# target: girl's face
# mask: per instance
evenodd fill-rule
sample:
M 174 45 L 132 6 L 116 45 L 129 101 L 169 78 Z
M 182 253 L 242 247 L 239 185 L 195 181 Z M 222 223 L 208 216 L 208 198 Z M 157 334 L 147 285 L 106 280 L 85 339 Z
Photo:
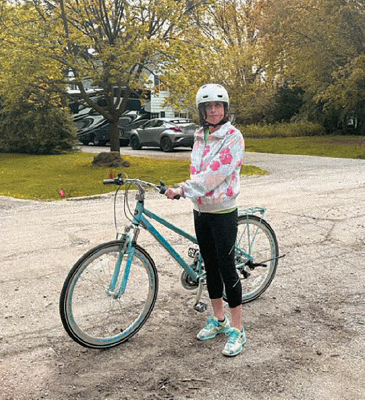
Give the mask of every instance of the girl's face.
M 225 115 L 224 104 L 221 102 L 209 102 L 205 104 L 206 120 L 208 122 L 212 124 L 216 124 L 220 122 L 224 117 Z

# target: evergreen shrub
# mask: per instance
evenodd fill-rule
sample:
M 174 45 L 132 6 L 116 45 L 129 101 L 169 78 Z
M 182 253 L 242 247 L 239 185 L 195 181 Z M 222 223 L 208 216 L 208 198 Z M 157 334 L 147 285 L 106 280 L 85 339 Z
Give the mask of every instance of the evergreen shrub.
M 59 107 L 47 105 L 39 107 L 23 103 L 22 105 L 9 111 L 0 111 L 0 152 L 5 152 L 35 154 L 58 154 L 72 150 L 76 142 L 76 128 L 68 111 Z

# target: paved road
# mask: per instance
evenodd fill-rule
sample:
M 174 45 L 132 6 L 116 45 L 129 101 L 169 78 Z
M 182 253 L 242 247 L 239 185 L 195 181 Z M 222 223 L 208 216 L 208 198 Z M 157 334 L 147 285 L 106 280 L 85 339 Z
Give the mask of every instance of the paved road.
M 178 148 L 171 152 L 163 152 L 158 148 L 146 147 L 140 150 L 134 150 L 129 147 L 121 147 L 120 151 L 122 155 L 126 155 L 142 157 L 147 157 L 170 158 L 181 158 L 186 159 L 190 158 L 191 149 L 187 148 Z M 81 151 L 93 153 L 107 152 L 111 149 L 107 146 L 96 146 L 90 145 L 88 146 L 81 146 L 79 147 Z
M 285 254 L 272 286 L 264 297 L 244 309 L 249 340 L 245 354 L 227 364 L 219 356 L 219 343 L 213 343 L 194 351 L 197 345 L 191 343 L 192 331 L 197 331 L 206 318 L 191 314 L 173 262 L 142 232 L 141 239 L 151 251 L 160 271 L 162 288 L 157 307 L 148 326 L 155 334 L 142 333 L 124 347 L 110 352 L 85 352 L 67 338 L 60 324 L 58 313 L 58 296 L 64 279 L 71 265 L 88 249 L 100 243 L 114 238 L 112 197 L 108 195 L 88 200 L 48 202 L 28 201 L 0 198 L 1 219 L 0 224 L 1 249 L 0 288 L 1 297 L 0 324 L 0 399 L 30 400 L 44 398 L 55 400 L 80 398 L 95 399 L 119 399 L 122 392 L 125 399 L 165 398 L 158 383 L 170 379 L 170 398 L 204 400 L 235 399 L 363 400 L 365 375 L 364 249 L 365 245 L 365 161 L 311 157 L 246 153 L 246 162 L 266 169 L 270 175 L 242 177 L 239 205 L 245 207 L 255 205 L 268 207 L 267 217 L 278 236 L 281 252 Z M 187 200 L 169 202 L 156 194 L 149 197 L 148 206 L 178 224 L 192 230 L 191 207 Z M 183 381 L 191 377 L 203 377 L 190 383 L 196 391 L 178 392 Z M 189 157 L 189 151 L 180 151 L 171 155 Z M 156 382 L 156 388 L 146 380 L 147 375 Z M 161 360 L 158 368 L 151 364 L 151 360 Z
M 291 173 L 318 172 L 322 172 L 327 169 L 331 171 L 337 170 L 341 171 L 365 164 L 363 160 L 334 159 L 327 157 L 300 156 L 292 155 L 269 154 L 259 153 L 251 153 L 247 152 L 245 155 L 245 163 L 258 166 L 268 171 L 271 175 Z M 163 152 L 156 148 L 145 148 L 141 150 L 133 150 L 129 147 L 121 147 L 121 154 L 126 155 L 142 157 L 170 158 L 177 159 L 190 159 L 191 150 L 187 148 L 178 148 L 173 152 Z M 80 146 L 80 149 L 85 152 L 98 153 L 105 151 L 109 151 L 109 147 L 91 146 Z

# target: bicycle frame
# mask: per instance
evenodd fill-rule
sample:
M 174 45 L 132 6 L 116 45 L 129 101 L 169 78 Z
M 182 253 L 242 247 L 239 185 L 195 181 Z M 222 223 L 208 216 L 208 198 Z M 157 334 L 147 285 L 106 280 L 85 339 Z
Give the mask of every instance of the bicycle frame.
M 121 235 L 119 239 L 124 245 L 118 257 L 111 282 L 107 292 L 115 298 L 118 298 L 124 294 L 126 288 L 130 270 L 135 252 L 135 246 L 139 233 L 139 226 L 142 225 L 166 250 L 178 263 L 195 282 L 199 282 L 201 278 L 205 277 L 205 272 L 202 272 L 201 267 L 202 259 L 200 255 L 197 261 L 197 272 L 188 264 L 174 248 L 153 225 L 148 219 L 154 220 L 181 236 L 187 239 L 194 244 L 197 244 L 197 239 L 185 231 L 152 212 L 144 208 L 144 202 L 140 200 L 136 204 L 132 223 L 134 230 L 133 237 L 130 233 L 131 226 L 127 227 L 125 233 Z M 126 249 L 128 253 L 128 257 L 121 282 L 118 292 L 114 292 L 120 272 L 123 255 Z
M 181 236 L 182 236 L 190 241 L 194 244 L 198 244 L 197 239 L 168 221 L 152 212 L 144 208 L 143 202 L 137 202 L 133 223 L 136 227 L 141 223 L 152 235 L 168 252 L 190 276 L 196 282 L 201 276 L 201 274 L 196 273 L 191 267 L 159 232 L 149 221 L 144 215 L 151 219 L 156 221 Z M 256 213 L 260 213 L 263 219 L 266 209 L 258 207 L 255 207 L 239 211 L 239 216 L 244 215 L 251 215 Z M 240 249 L 240 253 L 247 257 L 247 259 L 252 260 L 251 256 Z M 257 231 L 256 231 L 252 240 L 251 245 L 254 242 Z M 201 256 L 199 256 L 199 266 L 201 263 Z M 250 253 L 251 249 L 249 249 Z
M 159 232 L 149 221 L 142 213 L 141 217 L 140 222 L 179 264 L 192 278 L 195 281 L 197 281 L 201 275 L 195 272 L 191 267 L 180 255 L 173 247 Z M 179 235 L 187 239 L 194 244 L 197 244 L 197 239 L 188 233 L 161 217 L 146 209 L 144 209 L 144 214 L 149 218 L 156 221 Z M 198 260 L 201 262 L 201 259 Z
M 155 227 L 149 220 L 154 220 L 177 234 L 185 238 L 194 244 L 198 244 L 196 238 L 180 228 L 149 210 L 144 207 L 144 196 L 140 194 L 135 207 L 132 223 L 134 230 L 134 236 L 130 235 L 131 226 L 126 228 L 126 232 L 119 238 L 123 243 L 125 240 L 124 246 L 118 258 L 111 283 L 108 292 L 116 298 L 119 298 L 125 291 L 133 258 L 135 253 L 135 246 L 139 233 L 139 226 L 142 225 L 178 263 L 189 276 L 196 282 L 200 282 L 201 278 L 205 278 L 205 274 L 201 268 L 202 259 L 200 255 L 197 261 L 197 272 L 188 264 L 174 248 Z M 120 270 L 125 247 L 128 249 L 128 257 L 119 290 L 115 294 L 115 289 Z M 262 219 L 266 210 L 263 208 L 255 207 L 239 211 L 239 216 L 260 213 Z M 238 252 L 252 262 L 252 257 L 241 249 Z

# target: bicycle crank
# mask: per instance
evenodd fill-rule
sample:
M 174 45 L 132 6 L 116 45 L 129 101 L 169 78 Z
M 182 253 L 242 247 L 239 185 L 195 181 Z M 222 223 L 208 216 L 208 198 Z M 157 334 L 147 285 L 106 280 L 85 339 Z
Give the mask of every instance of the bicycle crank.
M 197 288 L 199 284 L 191 278 L 191 276 L 185 271 L 183 271 L 181 275 L 181 283 L 184 288 L 188 290 L 192 290 Z

